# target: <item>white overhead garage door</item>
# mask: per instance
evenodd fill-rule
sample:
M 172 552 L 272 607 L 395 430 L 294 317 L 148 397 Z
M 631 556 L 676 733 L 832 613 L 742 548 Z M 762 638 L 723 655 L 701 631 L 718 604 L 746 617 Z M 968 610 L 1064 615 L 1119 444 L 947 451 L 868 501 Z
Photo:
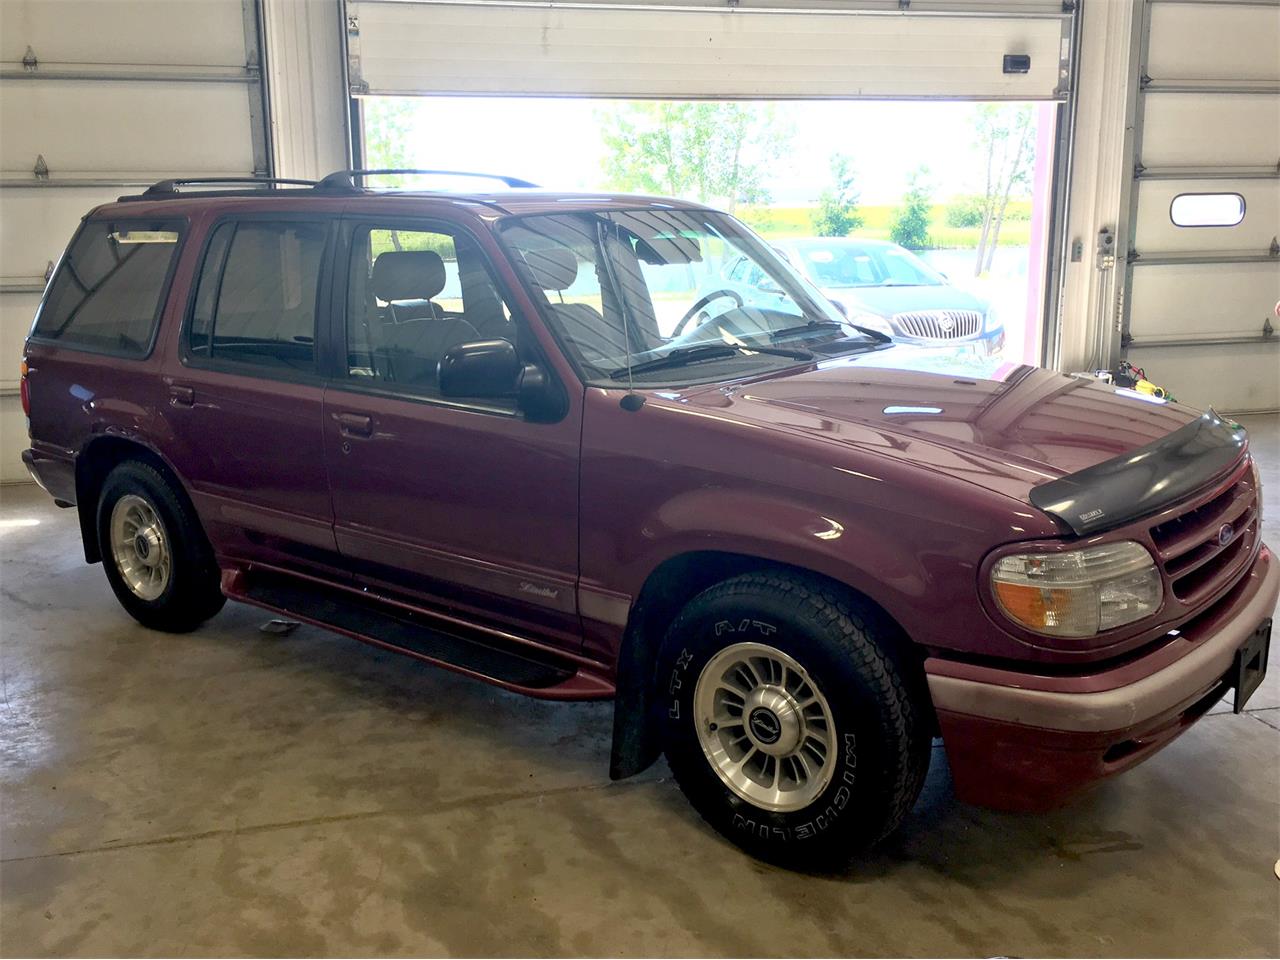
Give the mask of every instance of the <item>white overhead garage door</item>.
M 515 4 L 484 0 L 462 3 L 437 0 L 347 0 L 352 93 L 373 95 L 464 94 L 684 98 L 883 98 L 1062 99 L 1067 93 L 1070 19 L 1061 0 L 890 0 L 742 3 L 719 9 L 682 3 Z M 1006 55 L 1031 57 L 1026 73 L 1005 62 Z
M 1270 331 L 1280 327 L 1275 311 L 1280 303 L 1280 43 L 1280 2 L 1265 0 L 1146 0 L 1135 121 L 1135 158 L 1121 345 L 1129 360 L 1184 401 L 1231 411 L 1280 409 L 1280 337 Z
M 5 123 L 0 145 L 0 435 L 0 481 L 28 479 L 18 455 L 26 443 L 26 429 L 17 394 L 17 375 L 22 346 L 52 262 L 58 258 L 81 217 L 92 207 L 163 178 L 178 176 L 249 176 L 269 173 L 260 68 L 258 15 L 255 0 L 183 0 L 179 16 L 170 0 L 0 0 L 0 111 Z

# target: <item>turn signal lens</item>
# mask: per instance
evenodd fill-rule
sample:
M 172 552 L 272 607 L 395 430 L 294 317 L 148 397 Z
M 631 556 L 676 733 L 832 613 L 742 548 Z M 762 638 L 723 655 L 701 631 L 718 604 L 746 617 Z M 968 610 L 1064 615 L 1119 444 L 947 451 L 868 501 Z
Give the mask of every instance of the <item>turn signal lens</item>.
M 992 589 L 1000 610 L 1013 621 L 1033 632 L 1060 637 L 1088 637 L 1141 619 L 1157 612 L 1162 600 L 1162 581 L 1150 552 L 1136 541 L 1125 541 L 1063 552 L 1021 554 L 1003 557 L 991 571 Z

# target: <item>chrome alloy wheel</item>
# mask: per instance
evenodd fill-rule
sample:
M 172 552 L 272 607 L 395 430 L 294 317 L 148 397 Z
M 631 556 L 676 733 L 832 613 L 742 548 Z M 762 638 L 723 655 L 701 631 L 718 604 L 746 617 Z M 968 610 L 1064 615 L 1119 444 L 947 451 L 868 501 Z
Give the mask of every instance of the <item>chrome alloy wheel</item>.
M 111 550 L 117 570 L 130 591 L 141 600 L 148 602 L 154 601 L 162 595 L 169 584 L 172 568 L 171 551 L 164 526 L 153 506 L 139 495 L 127 494 L 119 499 L 112 509 L 110 521 Z
M 837 762 L 836 735 L 831 709 L 818 687 L 795 659 L 774 647 L 757 643 L 737 643 L 718 652 L 701 671 L 693 694 L 694 718 L 701 746 L 713 770 L 731 791 L 759 808 L 775 812 L 800 810 L 818 798 L 830 782 Z

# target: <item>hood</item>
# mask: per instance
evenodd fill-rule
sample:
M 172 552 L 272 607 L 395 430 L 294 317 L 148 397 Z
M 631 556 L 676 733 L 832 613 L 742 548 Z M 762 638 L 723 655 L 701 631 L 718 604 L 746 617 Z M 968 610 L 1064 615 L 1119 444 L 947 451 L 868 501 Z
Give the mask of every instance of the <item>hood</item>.
M 717 416 L 732 416 L 764 426 L 860 447 L 876 457 L 886 456 L 965 479 L 1027 502 L 1031 488 L 1108 461 L 1167 436 L 1200 416 L 1197 410 L 1037 367 L 989 362 L 981 377 L 956 371 L 954 354 L 900 346 L 872 354 L 838 359 L 813 367 L 752 382 L 698 389 L 680 399 L 687 404 L 714 407 Z
M 857 312 L 868 312 L 888 317 L 901 312 L 941 309 L 972 310 L 986 313 L 987 303 L 974 295 L 949 284 L 922 286 L 894 286 L 822 287 L 821 292 L 830 299 L 841 301 L 852 316 Z

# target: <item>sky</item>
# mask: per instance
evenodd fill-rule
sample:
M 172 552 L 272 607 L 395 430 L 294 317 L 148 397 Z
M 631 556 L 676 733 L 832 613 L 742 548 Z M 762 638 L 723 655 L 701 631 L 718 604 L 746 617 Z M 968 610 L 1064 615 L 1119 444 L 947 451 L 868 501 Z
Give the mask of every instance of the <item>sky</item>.
M 774 109 L 793 125 L 794 135 L 790 152 L 776 165 L 771 183 L 772 203 L 783 206 L 812 204 L 830 179 L 829 157 L 836 152 L 852 156 L 863 205 L 891 204 L 900 201 L 909 172 L 926 163 L 935 197 L 943 201 L 958 195 L 982 193 L 985 187 L 985 159 L 973 140 L 974 104 L 964 102 L 870 101 L 778 101 Z M 412 137 L 415 166 L 500 173 L 526 179 L 548 188 L 590 190 L 603 189 L 603 148 L 596 128 L 599 111 L 618 101 L 565 98 L 412 97 L 416 113 Z M 367 102 L 367 116 L 376 118 L 377 104 Z

